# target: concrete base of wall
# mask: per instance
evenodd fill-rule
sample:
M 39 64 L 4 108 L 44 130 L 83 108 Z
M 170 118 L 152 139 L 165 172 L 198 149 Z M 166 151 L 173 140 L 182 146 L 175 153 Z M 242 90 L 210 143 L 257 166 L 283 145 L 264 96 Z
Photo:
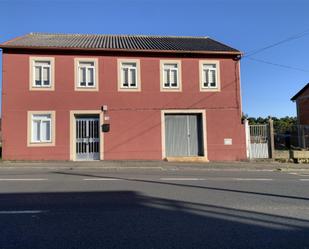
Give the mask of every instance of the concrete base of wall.
M 165 160 L 169 162 L 209 162 L 209 160 L 205 157 L 166 157 Z
M 274 153 L 274 159 L 290 159 L 290 151 L 288 150 L 275 150 Z
M 303 163 L 309 163 L 309 151 L 293 150 L 275 150 L 274 153 L 274 159 L 276 160 L 293 161 L 296 163 L 302 162 Z
M 293 162 L 298 162 L 309 163 L 309 151 L 302 151 L 292 150 L 290 154 L 290 157 L 295 161 Z

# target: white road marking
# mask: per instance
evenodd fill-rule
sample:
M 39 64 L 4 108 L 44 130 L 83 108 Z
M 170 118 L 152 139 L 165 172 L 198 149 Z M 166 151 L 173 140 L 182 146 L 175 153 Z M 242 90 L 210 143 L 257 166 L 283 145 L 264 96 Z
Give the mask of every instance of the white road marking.
M 0 181 L 46 181 L 49 179 L 43 178 L 4 178 L 0 179 Z
M 121 180 L 123 179 L 109 178 L 86 178 L 82 180 L 87 181 L 116 181 Z
M 309 176 L 309 174 L 303 173 L 290 173 L 288 174 L 300 176 L 305 176 L 303 177 Z
M 240 181 L 271 181 L 274 179 L 266 178 L 233 178 L 233 180 Z
M 307 179 L 299 179 L 299 181 L 309 181 L 308 177 Z
M 199 181 L 204 180 L 206 179 L 200 178 L 160 178 L 160 180 L 167 181 Z
M 45 212 L 47 211 L 39 210 L 8 210 L 6 211 L 0 211 L 0 215 L 3 214 L 35 214 Z

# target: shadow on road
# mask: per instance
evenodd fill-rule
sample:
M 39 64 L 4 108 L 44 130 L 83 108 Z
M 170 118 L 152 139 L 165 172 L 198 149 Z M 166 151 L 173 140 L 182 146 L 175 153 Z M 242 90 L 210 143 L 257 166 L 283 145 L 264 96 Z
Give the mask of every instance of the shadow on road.
M 142 182 L 147 183 L 158 184 L 175 186 L 189 188 L 196 188 L 210 190 L 220 191 L 231 192 L 235 193 L 248 194 L 264 196 L 283 198 L 308 201 L 309 199 L 309 198 L 299 196 L 283 195 L 268 193 L 257 192 L 240 190 L 234 189 L 222 188 L 205 186 L 193 185 L 179 183 L 169 182 L 158 181 L 142 179 L 136 179 L 113 176 L 111 178 L 110 176 L 106 176 L 90 174 L 81 173 L 69 172 L 61 172 L 56 171 L 51 173 L 58 174 L 76 176 L 92 177 L 99 178 L 108 178 L 122 180 L 137 182 Z
M 45 248 L 70 249 L 117 248 L 134 249 L 195 248 L 216 248 L 225 249 L 242 248 L 246 249 L 253 248 L 259 249 L 264 248 L 309 248 L 309 221 L 259 213 L 202 204 L 151 197 L 132 191 L 114 191 L 112 192 L 80 192 L 0 194 L 0 211 L 25 210 L 40 210 L 44 212 L 36 214 L 28 214 L 0 213 L 0 249 L 18 248 L 27 249 Z

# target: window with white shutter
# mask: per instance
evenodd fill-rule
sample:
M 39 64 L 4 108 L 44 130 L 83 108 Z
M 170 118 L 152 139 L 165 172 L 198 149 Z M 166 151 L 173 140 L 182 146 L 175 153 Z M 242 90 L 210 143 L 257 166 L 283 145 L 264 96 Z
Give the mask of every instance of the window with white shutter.
M 50 142 L 51 142 L 51 114 L 33 114 L 31 120 L 31 142 L 35 143 Z
M 220 80 L 219 61 L 200 61 L 200 87 L 201 91 L 219 91 L 220 89 Z
M 138 87 L 137 82 L 137 64 L 135 63 L 121 63 L 121 88 L 136 88 Z
M 88 88 L 86 87 L 93 88 L 94 88 L 96 83 L 95 80 L 95 63 L 93 62 L 89 62 L 79 61 L 78 66 L 78 87 L 83 87 Z
M 217 86 L 217 71 L 216 64 L 203 64 L 203 87 L 206 88 L 216 88 Z
M 56 112 L 52 110 L 45 110 L 43 111 L 28 111 L 27 114 L 27 120 L 28 118 L 27 127 L 27 146 L 32 147 L 36 147 L 55 146 L 56 119 Z
M 141 90 L 140 69 L 140 60 L 138 59 L 118 59 L 118 91 L 139 91 Z
M 51 69 L 51 65 L 50 61 L 33 61 L 34 72 L 33 83 L 32 87 L 50 87 L 51 85 L 51 76 L 50 78 L 51 72 L 50 74 Z
M 181 91 L 181 62 L 177 60 L 161 60 L 160 64 L 161 66 L 161 91 Z
M 75 71 L 75 91 L 98 91 L 99 89 L 99 85 L 98 70 L 99 72 L 98 63 L 98 59 L 96 58 L 76 58 L 74 59 Z
M 166 88 L 177 88 L 179 87 L 178 78 L 178 65 L 176 64 L 164 64 L 164 69 L 163 77 L 164 75 L 163 84 L 164 84 L 163 87 Z
M 54 60 L 56 60 L 52 57 L 29 57 L 29 63 L 30 67 L 29 72 L 30 76 L 29 85 L 29 90 L 32 91 L 36 91 L 34 90 L 41 91 L 39 90 L 46 91 L 53 91 L 54 89 Z

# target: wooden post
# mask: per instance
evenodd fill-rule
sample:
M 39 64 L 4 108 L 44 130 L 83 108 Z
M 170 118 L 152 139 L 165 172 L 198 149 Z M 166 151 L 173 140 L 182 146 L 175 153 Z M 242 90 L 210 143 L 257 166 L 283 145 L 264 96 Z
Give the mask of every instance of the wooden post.
M 275 147 L 274 144 L 274 132 L 273 125 L 273 121 L 270 117 L 269 122 L 269 158 L 274 158 Z

